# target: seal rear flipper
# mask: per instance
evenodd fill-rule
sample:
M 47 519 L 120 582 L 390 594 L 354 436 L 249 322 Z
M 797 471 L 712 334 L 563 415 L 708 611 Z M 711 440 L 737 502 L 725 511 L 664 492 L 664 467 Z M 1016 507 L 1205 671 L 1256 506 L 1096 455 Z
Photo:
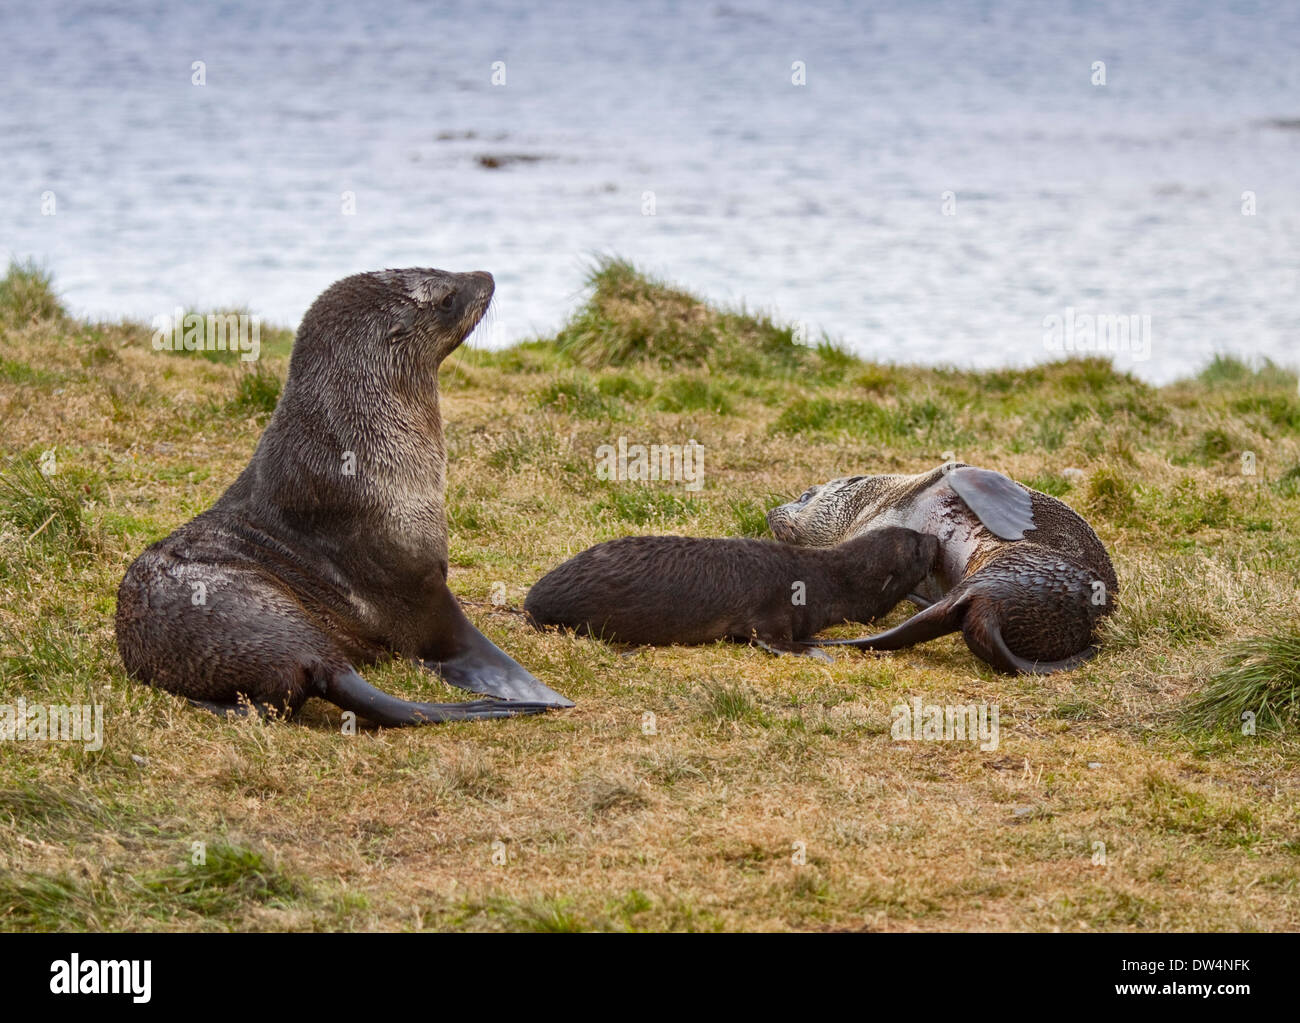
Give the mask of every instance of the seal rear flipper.
M 549 706 L 541 703 L 510 703 L 494 700 L 480 700 L 461 703 L 441 704 L 407 701 L 383 692 L 368 683 L 351 669 L 332 675 L 324 682 L 321 695 L 341 708 L 382 726 L 397 727 L 446 722 L 501 718 L 545 712 Z
M 1034 661 L 1021 657 L 1010 650 L 1002 636 L 1000 624 L 994 607 L 986 606 L 973 610 L 966 617 L 963 627 L 963 635 L 968 647 L 972 652 L 997 670 L 1009 674 L 1037 674 L 1044 675 L 1073 669 L 1093 657 L 1100 649 L 1095 645 L 1091 645 L 1071 657 L 1056 661 Z
M 808 657 L 817 660 L 829 662 L 833 659 L 821 649 L 796 642 L 790 644 L 776 643 L 770 644 L 762 640 L 755 638 L 749 642 L 755 647 L 773 656 L 791 655 Z
M 953 491 L 957 494 L 988 530 L 1003 540 L 1016 541 L 1024 539 L 1025 532 L 1036 528 L 1032 513 L 1032 500 L 1029 492 L 1004 475 L 990 470 L 971 467 L 960 467 L 947 472 L 944 478 Z
M 819 646 L 852 646 L 859 649 L 892 650 L 901 649 L 951 633 L 961 628 L 962 620 L 966 610 L 966 600 L 961 595 L 947 598 L 926 608 L 899 625 L 875 636 L 853 639 L 831 639 L 807 641 L 808 645 Z
M 220 717 L 231 717 L 246 718 L 255 713 L 260 719 L 264 720 L 276 714 L 272 708 L 247 700 L 225 701 L 213 701 L 195 698 L 187 698 L 187 702 L 192 706 L 206 710 Z
M 450 684 L 469 691 L 493 696 L 505 701 L 534 703 L 550 708 L 571 708 L 574 703 L 546 686 L 489 640 L 468 620 L 450 591 L 443 589 L 446 596 L 444 612 L 447 618 L 443 635 L 439 637 L 437 649 L 420 657 L 422 663 L 436 672 Z

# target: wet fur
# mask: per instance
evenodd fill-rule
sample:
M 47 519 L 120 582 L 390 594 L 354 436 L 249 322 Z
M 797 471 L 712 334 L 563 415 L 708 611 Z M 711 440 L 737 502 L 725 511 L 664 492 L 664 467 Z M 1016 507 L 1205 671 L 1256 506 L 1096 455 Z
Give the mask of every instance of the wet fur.
M 525 609 L 538 626 L 557 625 L 612 641 L 634 644 L 701 644 L 727 639 L 744 642 L 754 638 L 777 648 L 811 636 L 827 626 L 843 621 L 870 622 L 886 613 L 932 570 L 938 542 L 908 529 L 885 529 L 825 550 L 743 538 L 628 537 L 593 546 L 553 570 L 536 583 L 527 596 Z M 804 582 L 806 604 L 793 604 L 795 582 Z
M 539 706 L 478 703 L 443 705 L 402 702 L 368 686 L 353 669 L 395 655 L 452 668 L 443 674 L 460 686 L 455 668 L 471 656 L 496 657 L 502 680 L 510 676 L 512 662 L 472 628 L 447 588 L 447 533 L 443 503 L 445 455 L 437 391 L 438 366 L 475 327 L 493 296 L 491 275 L 411 269 L 355 275 L 330 286 L 309 309 L 298 332 L 282 397 L 249 464 L 213 507 L 145 550 L 129 568 L 119 588 L 116 623 L 119 651 L 130 676 L 217 709 L 246 702 L 291 715 L 311 696 L 321 696 L 379 723 L 393 725 L 532 712 Z

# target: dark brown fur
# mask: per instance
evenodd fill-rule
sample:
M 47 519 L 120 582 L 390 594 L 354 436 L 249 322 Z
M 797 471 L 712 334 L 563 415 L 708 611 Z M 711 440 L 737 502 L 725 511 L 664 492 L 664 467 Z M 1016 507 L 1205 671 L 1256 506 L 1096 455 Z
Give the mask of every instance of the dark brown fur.
M 443 502 L 445 457 L 437 390 L 438 367 L 475 327 L 493 296 L 491 275 L 414 269 L 361 274 L 334 283 L 309 309 L 298 332 L 282 397 L 248 467 L 211 508 L 144 551 L 128 570 L 119 589 L 115 630 L 123 662 L 132 677 L 219 709 L 236 707 L 241 699 L 291 715 L 310 696 L 321 696 L 382 724 L 406 724 L 471 717 L 496 717 L 540 709 L 541 704 L 485 701 L 449 705 L 410 703 L 384 695 L 361 681 L 353 668 L 395 655 L 423 661 L 463 688 L 504 696 L 531 677 L 472 628 L 447 587 L 447 536 Z
M 754 638 L 773 646 L 786 646 L 841 621 L 869 622 L 888 612 L 932 569 L 938 544 L 934 539 L 907 529 L 888 529 L 827 549 L 801 548 L 775 542 L 738 538 L 628 537 L 596 545 L 552 570 L 530 590 L 524 607 L 537 625 L 560 625 L 612 641 L 635 644 L 699 644 L 728 639 L 745 642 Z M 803 583 L 804 604 L 795 603 L 796 583 Z

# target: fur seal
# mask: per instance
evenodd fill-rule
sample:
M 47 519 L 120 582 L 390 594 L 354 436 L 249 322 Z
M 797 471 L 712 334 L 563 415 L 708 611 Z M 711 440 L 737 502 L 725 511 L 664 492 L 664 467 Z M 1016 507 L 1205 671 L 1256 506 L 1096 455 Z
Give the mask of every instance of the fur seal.
M 309 308 L 297 333 L 283 394 L 248 466 L 211 508 L 144 551 L 130 566 L 119 588 L 115 625 L 119 650 L 128 674 L 218 712 L 237 710 L 245 703 L 291 716 L 310 696 L 322 697 L 379 725 L 394 726 L 509 716 L 573 704 L 544 685 L 473 628 L 446 585 L 448 565 L 444 491 L 445 452 L 437 385 L 439 365 L 474 329 L 494 294 L 492 275 L 415 268 L 358 274 L 332 284 Z M 403 701 L 371 687 L 355 669 L 393 655 L 418 660 L 458 687 L 499 699 L 442 704 Z
M 932 571 L 938 551 L 937 539 L 909 529 L 889 527 L 824 550 L 746 538 L 626 537 L 593 546 L 549 572 L 530 589 L 524 607 L 536 626 L 558 625 L 614 642 L 651 645 L 702 644 L 725 639 L 786 648 L 832 624 L 848 620 L 866 623 L 886 613 Z
M 912 600 L 924 608 L 901 625 L 872 637 L 818 643 L 884 650 L 901 649 L 960 629 L 970 650 L 998 670 L 1009 673 L 1049 673 L 1073 668 L 1097 652 L 1093 640 L 1097 623 L 1112 611 L 1118 584 L 1109 555 L 1091 527 L 1062 501 L 1020 485 L 999 473 L 953 461 L 923 474 L 843 477 L 809 489 L 797 501 L 770 509 L 767 519 L 774 535 L 784 541 L 821 547 L 900 524 L 936 536 L 942 544 L 936 570 Z

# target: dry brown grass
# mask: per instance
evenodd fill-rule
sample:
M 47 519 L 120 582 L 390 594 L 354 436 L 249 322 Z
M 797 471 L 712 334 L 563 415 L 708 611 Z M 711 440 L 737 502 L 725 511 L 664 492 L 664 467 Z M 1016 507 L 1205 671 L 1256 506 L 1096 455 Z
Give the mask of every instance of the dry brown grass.
M 0 701 L 104 703 L 107 741 L 98 754 L 64 743 L 0 743 L 0 926 L 12 928 L 317 929 L 1294 929 L 1300 926 L 1300 747 L 1290 732 L 1204 731 L 1180 714 L 1234 641 L 1296 620 L 1299 433 L 1294 377 L 1218 364 L 1201 380 L 1154 390 L 1092 362 L 989 375 L 865 365 L 830 352 L 796 352 L 772 375 L 635 361 L 590 370 L 545 343 L 499 354 L 459 353 L 442 380 L 449 445 L 452 585 L 482 629 L 578 707 L 538 718 L 342 736 L 336 708 L 313 702 L 294 723 L 224 722 L 124 678 L 111 635 L 115 588 L 127 563 L 148 543 L 212 502 L 248 459 L 267 415 L 239 404 L 239 373 L 230 366 L 152 352 L 144 327 L 78 324 L 51 317 L 0 325 L 0 415 L 7 474 L 54 447 L 62 496 L 80 504 L 80 530 L 30 532 L 23 507 L 0 499 Z M 573 636 L 538 634 L 487 600 L 498 581 L 516 609 L 530 584 L 565 557 L 597 541 L 641 531 L 720 536 L 759 529 L 768 503 L 840 473 L 927 469 L 947 450 L 1058 493 L 1090 517 L 1115 554 L 1122 599 L 1105 653 L 1073 674 L 1029 679 L 993 675 L 954 636 L 896 655 L 840 654 L 830 665 L 733 646 L 625 651 Z M 597 481 L 593 449 L 622 435 L 651 444 L 696 439 L 707 448 L 704 490 Z M 959 742 L 894 742 L 889 708 L 916 695 L 931 703 L 999 704 L 1002 742 L 996 752 Z M 367 672 L 375 684 L 430 698 L 460 698 L 431 675 L 391 664 Z M 1240 450 L 1255 451 L 1259 475 L 1240 474 Z M 191 864 L 192 842 L 207 843 L 207 865 Z M 1086 470 L 1081 484 L 1060 477 L 1069 465 Z M 690 329 L 713 322 L 686 308 Z

